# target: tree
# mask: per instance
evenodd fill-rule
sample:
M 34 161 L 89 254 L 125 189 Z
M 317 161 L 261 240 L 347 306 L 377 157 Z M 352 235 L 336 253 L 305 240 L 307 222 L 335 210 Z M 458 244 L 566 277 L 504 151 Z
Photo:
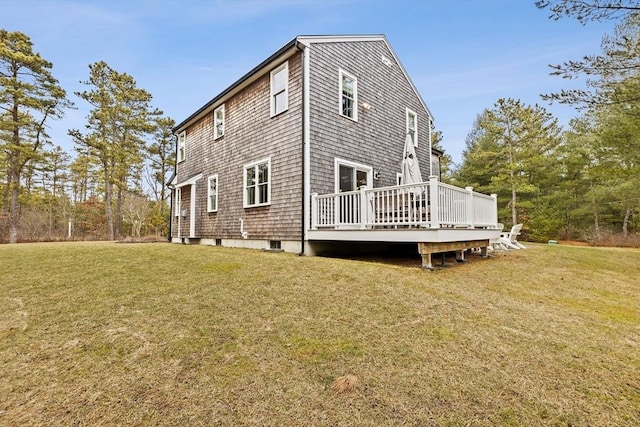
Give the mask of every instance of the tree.
M 531 209 L 535 204 L 531 202 L 544 193 L 542 185 L 547 181 L 554 181 L 547 176 L 553 171 L 552 160 L 559 142 L 560 129 L 555 118 L 542 107 L 524 105 L 521 101 L 512 99 L 500 99 L 494 105 L 494 109 L 487 109 L 477 118 L 472 131 L 467 139 L 467 147 L 463 153 L 463 163 L 455 175 L 455 180 L 459 185 L 476 187 L 480 191 L 494 193 L 509 199 L 508 206 L 512 224 L 522 222 L 522 213 L 519 208 Z
M 151 210 L 151 205 L 147 197 L 141 195 L 133 192 L 127 192 L 124 197 L 123 210 L 123 218 L 127 221 L 131 228 L 131 235 L 136 238 L 140 238 L 142 228 Z
M 540 9 L 549 9 L 551 13 L 550 18 L 556 20 L 565 16 L 575 18 L 584 25 L 590 21 L 599 21 L 620 18 L 625 18 L 632 14 L 640 12 L 640 3 L 636 0 L 539 0 L 534 3 Z
M 86 101 L 93 107 L 89 116 L 87 125 L 88 133 L 84 134 L 78 130 L 73 129 L 68 132 L 84 153 L 96 160 L 100 167 L 103 178 L 107 227 L 109 238 L 113 239 L 119 235 L 119 226 L 121 218 L 121 208 L 128 181 L 136 167 L 140 167 L 143 161 L 142 150 L 144 146 L 143 137 L 153 129 L 152 118 L 161 113 L 150 108 L 151 94 L 145 90 L 137 87 L 135 80 L 129 74 L 117 72 L 104 62 L 100 61 L 89 65 L 90 73 L 89 81 L 82 82 L 92 89 L 75 94 Z M 116 212 L 114 216 L 114 191 L 115 192 Z
M 48 120 L 62 117 L 64 108 L 71 106 L 64 91 L 50 72 L 52 64 L 33 51 L 33 44 L 28 36 L 19 32 L 10 32 L 0 29 L 0 147 L 7 165 L 7 182 L 5 190 L 8 199 L 9 221 L 9 243 L 16 243 L 18 239 L 18 228 L 20 203 L 19 198 L 22 174 L 26 166 L 36 159 L 47 141 L 48 136 L 44 130 Z M 2 208 L 7 209 L 6 203 Z
M 149 165 L 150 172 L 147 176 L 147 183 L 151 188 L 156 201 L 166 201 L 168 196 L 166 184 L 171 172 L 175 165 L 175 158 L 174 154 L 175 146 L 175 139 L 172 130 L 175 126 L 175 121 L 167 117 L 158 117 L 155 121 L 155 127 L 153 135 L 153 140 L 148 147 Z
M 168 228 L 169 218 L 167 199 L 170 195 L 167 191 L 166 184 L 175 165 L 175 158 L 174 154 L 175 146 L 175 139 L 172 130 L 175 126 L 175 121 L 167 117 L 158 117 L 155 121 L 155 128 L 152 141 L 148 147 L 149 163 L 147 177 L 147 184 L 152 190 L 154 198 L 153 208 L 154 212 L 153 219 L 153 224 L 157 230 L 164 230 Z
M 629 92 L 613 97 L 616 85 L 630 77 L 638 76 L 640 69 L 640 1 L 611 0 L 603 1 L 573 1 L 565 0 L 560 2 L 540 1 L 536 3 L 540 8 L 550 7 L 553 13 L 551 17 L 557 19 L 562 15 L 573 16 L 580 20 L 583 24 L 590 20 L 621 18 L 621 22 L 617 25 L 613 36 L 604 36 L 602 43 L 602 55 L 586 55 L 580 60 L 571 60 L 559 65 L 551 65 L 552 70 L 551 75 L 559 76 L 569 80 L 582 76 L 588 77 L 586 84 L 589 90 L 579 89 L 562 90 L 558 93 L 542 94 L 543 99 L 568 104 L 576 105 L 580 108 L 624 102 L 640 102 L 640 93 L 636 91 Z

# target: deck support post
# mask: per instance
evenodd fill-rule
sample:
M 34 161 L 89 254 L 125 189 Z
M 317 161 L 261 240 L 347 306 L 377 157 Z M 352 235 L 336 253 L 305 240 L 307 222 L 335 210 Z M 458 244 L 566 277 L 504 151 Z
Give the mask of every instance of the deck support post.
M 434 269 L 431 258 L 431 253 L 424 253 L 426 254 L 421 254 L 422 260 L 422 269 L 427 270 L 434 270 Z
M 422 258 L 422 268 L 425 269 L 433 270 L 431 255 L 435 253 L 442 253 L 456 251 L 456 260 L 459 262 L 465 262 L 464 257 L 464 251 L 473 248 L 481 248 L 482 253 L 486 254 L 486 249 L 489 244 L 489 239 L 484 239 L 482 240 L 472 240 L 452 242 L 431 242 L 427 243 L 423 242 L 418 243 L 418 251 Z

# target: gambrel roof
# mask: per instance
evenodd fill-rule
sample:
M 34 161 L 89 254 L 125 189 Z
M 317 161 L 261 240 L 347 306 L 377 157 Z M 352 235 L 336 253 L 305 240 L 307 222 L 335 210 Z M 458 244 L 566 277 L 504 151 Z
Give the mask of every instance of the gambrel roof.
M 270 71 L 274 67 L 297 51 L 301 51 L 307 46 L 311 46 L 317 43 L 338 43 L 380 41 L 384 42 L 390 52 L 424 108 L 428 112 L 430 119 L 434 118 L 427 106 L 408 74 L 389 43 L 385 35 L 379 34 L 377 35 L 300 35 L 291 40 L 277 51 L 247 73 L 179 124 L 173 130 L 176 134 L 184 130 L 192 123 L 206 115 L 213 112 L 216 107 L 222 104 L 228 99 Z

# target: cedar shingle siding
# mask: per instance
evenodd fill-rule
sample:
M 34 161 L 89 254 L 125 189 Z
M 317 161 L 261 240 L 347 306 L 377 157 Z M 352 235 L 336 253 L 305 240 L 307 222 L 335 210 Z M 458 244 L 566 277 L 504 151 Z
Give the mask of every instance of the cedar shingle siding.
M 311 152 L 311 192 L 322 194 L 335 192 L 335 157 L 370 166 L 379 172 L 379 179 L 373 181 L 374 187 L 396 185 L 396 173 L 401 171 L 401 164 L 406 133 L 406 107 L 417 113 L 419 142 L 416 155 L 420 161 L 424 180 L 429 176 L 428 114 L 383 40 L 359 42 L 321 43 L 312 45 L 310 62 L 311 110 L 310 114 Z M 339 68 L 357 77 L 358 105 L 357 123 L 339 114 Z M 391 67 L 383 64 L 382 55 L 392 61 Z M 367 102 L 371 107 L 367 110 L 361 106 Z
M 180 125 L 186 126 L 186 159 L 177 166 L 176 183 L 184 183 L 201 172 L 202 176 L 196 183 L 195 234 L 190 236 L 190 212 L 179 221 L 181 230 L 178 234 L 178 219 L 173 212 L 172 237 L 195 237 L 205 239 L 241 239 L 240 222 L 241 217 L 250 240 L 275 240 L 299 242 L 301 238 L 302 216 L 303 92 L 302 53 L 295 39 L 266 61 L 270 66 L 259 66 Z M 335 189 L 335 158 L 372 167 L 379 177 L 373 180 L 374 187 L 396 185 L 396 173 L 400 172 L 406 129 L 406 108 L 417 113 L 419 142 L 417 153 L 425 181 L 429 174 L 429 115 L 382 37 L 372 37 L 367 40 L 355 37 L 348 41 L 312 40 L 309 49 L 309 143 L 310 193 L 333 193 Z M 243 165 L 270 158 L 271 166 L 271 202 L 269 206 L 243 208 Z M 270 72 L 280 66 L 286 59 L 270 62 L 278 55 L 288 56 L 288 111 L 270 118 Z M 357 78 L 357 122 L 340 115 L 339 69 Z M 216 213 L 207 212 L 208 176 L 218 174 L 218 204 Z M 225 114 L 224 136 L 214 140 L 213 112 L 224 98 Z M 191 209 L 191 185 L 183 185 L 181 201 L 182 210 Z M 203 112 L 212 111 L 198 119 Z
M 214 140 L 213 125 L 213 112 L 187 128 L 186 160 L 178 164 L 176 181 L 181 182 L 202 171 L 203 177 L 197 182 L 196 217 L 196 228 L 195 237 L 241 239 L 239 218 L 245 219 L 244 227 L 251 239 L 284 240 L 300 240 L 302 183 L 301 178 L 302 150 L 301 107 L 302 103 L 301 52 L 289 57 L 289 109 L 278 116 L 270 117 L 270 77 L 268 72 L 225 103 L 225 132 L 223 137 Z M 243 165 L 271 157 L 271 206 L 243 208 Z M 218 173 L 218 212 L 207 213 L 207 177 Z M 187 185 L 182 191 L 182 208 L 188 208 L 190 201 L 190 189 Z M 189 236 L 188 217 L 181 220 L 181 236 Z M 177 221 L 174 221 L 173 236 L 177 236 Z

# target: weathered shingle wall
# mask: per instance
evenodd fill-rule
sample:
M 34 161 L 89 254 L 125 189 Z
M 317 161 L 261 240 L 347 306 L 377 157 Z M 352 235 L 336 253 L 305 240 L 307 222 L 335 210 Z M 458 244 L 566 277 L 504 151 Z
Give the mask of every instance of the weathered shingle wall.
M 406 108 L 412 109 L 418 116 L 418 143 L 417 154 L 424 180 L 429 177 L 428 114 L 384 42 L 380 41 L 312 44 L 310 58 L 310 81 L 311 101 L 310 110 L 311 192 L 324 193 L 335 192 L 334 158 L 339 158 L 370 166 L 379 172 L 379 179 L 373 181 L 374 187 L 396 185 L 396 173 L 401 171 L 401 164 L 406 133 Z M 339 114 L 339 68 L 357 77 L 358 105 L 358 122 L 353 121 Z M 382 56 L 391 61 L 391 66 L 385 65 Z M 370 104 L 369 109 L 362 108 L 363 103 Z
M 301 108 L 302 102 L 301 53 L 296 53 L 288 59 L 289 75 L 289 109 L 276 117 L 270 117 L 270 77 L 268 73 L 243 90 L 225 103 L 225 135 L 214 141 L 213 124 L 213 114 L 208 115 L 187 129 L 186 160 L 178 165 L 177 181 L 180 182 L 202 171 L 203 178 L 197 182 L 196 223 L 196 236 L 203 238 L 228 238 L 241 239 L 239 218 L 245 219 L 244 227 L 250 239 L 295 240 L 300 238 L 302 185 L 301 180 L 302 149 Z M 271 206 L 243 208 L 243 165 L 266 158 L 271 158 Z M 218 173 L 218 213 L 207 213 L 207 177 Z M 183 189 L 183 209 L 189 208 L 189 186 Z

